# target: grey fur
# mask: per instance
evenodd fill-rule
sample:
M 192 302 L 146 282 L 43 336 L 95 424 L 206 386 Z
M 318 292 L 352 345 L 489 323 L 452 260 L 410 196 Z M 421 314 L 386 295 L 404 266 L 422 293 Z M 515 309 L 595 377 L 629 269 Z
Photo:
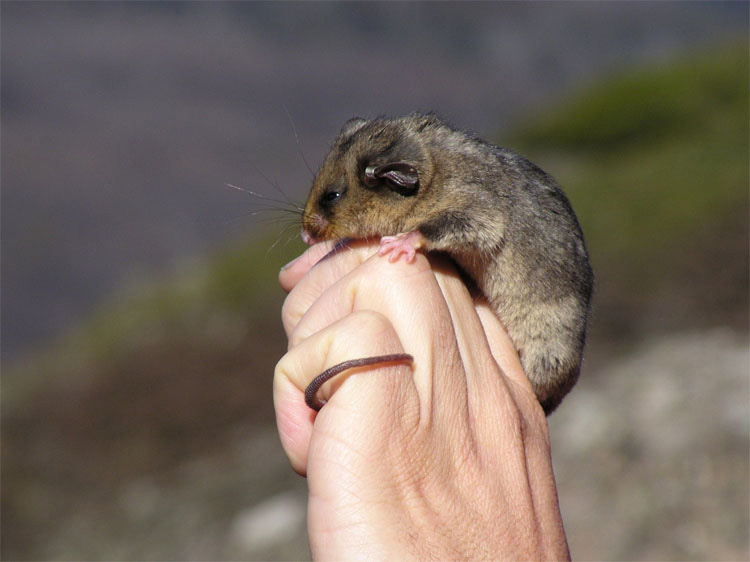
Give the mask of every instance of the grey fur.
M 350 120 L 338 135 L 316 177 L 304 211 L 303 226 L 310 240 L 372 237 L 419 231 L 427 241 L 426 249 L 446 251 L 482 291 L 505 326 L 520 355 L 526 373 L 546 414 L 551 413 L 575 384 L 579 375 L 593 283 L 593 277 L 581 229 L 569 202 L 552 177 L 513 151 L 494 146 L 466 132 L 454 129 L 431 114 L 413 114 L 399 119 Z M 411 192 L 386 179 L 373 186 L 365 183 L 365 170 L 392 163 L 405 163 L 396 168 L 417 168 L 419 184 Z

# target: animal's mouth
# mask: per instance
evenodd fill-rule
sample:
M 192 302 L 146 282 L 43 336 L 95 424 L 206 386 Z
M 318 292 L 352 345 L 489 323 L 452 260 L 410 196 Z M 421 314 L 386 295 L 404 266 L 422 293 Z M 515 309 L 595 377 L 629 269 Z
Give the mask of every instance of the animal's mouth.
M 318 213 L 315 213 L 303 219 L 301 235 L 303 241 L 308 245 L 312 245 L 325 239 L 329 239 L 331 237 L 326 235 L 326 230 L 330 227 L 329 221 Z
M 321 240 L 308 232 L 310 231 L 303 228 L 301 232 L 301 236 L 304 243 L 308 245 L 313 245 Z

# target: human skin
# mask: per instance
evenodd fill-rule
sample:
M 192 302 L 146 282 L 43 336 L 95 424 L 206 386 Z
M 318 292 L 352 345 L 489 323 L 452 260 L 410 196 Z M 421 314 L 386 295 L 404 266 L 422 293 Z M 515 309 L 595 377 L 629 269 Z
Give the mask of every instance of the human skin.
M 474 300 L 448 260 L 419 254 L 413 263 L 389 263 L 387 257 L 377 257 L 377 243 L 357 243 L 320 261 L 331 249 L 330 243 L 317 244 L 280 272 L 280 283 L 288 295 L 281 314 L 289 342 L 288 351 L 277 364 L 274 380 L 274 403 L 281 442 L 294 470 L 308 478 L 308 535 L 315 560 L 435 560 L 566 559 L 570 558 L 560 514 L 551 460 L 546 419 L 504 328 L 485 303 Z M 327 368 L 349 359 L 408 352 L 415 358 L 413 364 L 374 365 L 342 373 L 320 389 L 319 396 L 328 402 L 317 414 L 305 404 L 303 391 L 313 378 Z

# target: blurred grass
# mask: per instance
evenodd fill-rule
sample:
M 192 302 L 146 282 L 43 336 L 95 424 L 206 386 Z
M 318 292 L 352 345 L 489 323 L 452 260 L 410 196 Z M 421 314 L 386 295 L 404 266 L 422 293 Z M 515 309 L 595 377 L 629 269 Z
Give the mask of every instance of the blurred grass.
M 302 241 L 281 244 L 287 237 L 283 232 L 255 230 L 218 251 L 206 260 L 183 267 L 179 272 L 132 287 L 96 311 L 84 322 L 53 345 L 23 359 L 8 370 L 3 396 L 3 407 L 21 406 L 29 393 L 45 385 L 70 384 L 72 379 L 84 383 L 87 378 L 101 372 L 102 366 L 127 362 L 128 358 L 162 345 L 192 345 L 188 342 L 201 341 L 224 351 L 263 325 L 280 329 L 279 308 L 283 295 L 276 282 L 279 268 L 304 250 Z
M 534 123 L 525 123 L 516 136 L 521 142 L 539 147 L 562 147 L 574 151 L 590 151 L 597 154 L 648 141 L 672 138 L 686 132 L 701 130 L 721 129 L 727 116 L 747 115 L 747 88 L 748 66 L 747 45 L 740 43 L 715 51 L 697 53 L 678 61 L 669 61 L 644 69 L 628 69 L 577 94 L 568 102 L 540 114 Z
M 679 62 L 624 74 L 591 89 L 549 112 L 510 136 L 511 142 L 536 161 L 550 161 L 577 211 L 593 253 L 616 257 L 635 256 L 656 251 L 671 237 L 689 235 L 691 226 L 700 221 L 713 220 L 737 205 L 746 205 L 748 198 L 748 123 L 750 119 L 748 93 L 748 52 L 745 44 L 708 54 L 703 53 Z
M 560 105 L 542 113 L 507 136 L 505 142 L 552 172 L 566 191 L 581 222 L 598 279 L 594 303 L 597 320 L 608 335 L 628 336 L 639 329 L 639 316 L 655 309 L 662 318 L 652 318 L 650 324 L 672 329 L 688 321 L 688 314 L 722 324 L 722 316 L 732 316 L 726 323 L 747 329 L 746 303 L 750 150 L 748 135 L 749 112 L 748 85 L 750 80 L 747 46 L 743 43 L 647 68 L 627 71 L 593 86 Z M 730 287 L 722 287 L 720 276 L 711 281 L 709 272 L 695 272 L 695 263 L 703 263 L 707 270 L 724 267 L 729 260 L 739 280 Z M 732 306 L 726 290 L 739 299 Z M 671 311 L 663 304 L 670 299 Z

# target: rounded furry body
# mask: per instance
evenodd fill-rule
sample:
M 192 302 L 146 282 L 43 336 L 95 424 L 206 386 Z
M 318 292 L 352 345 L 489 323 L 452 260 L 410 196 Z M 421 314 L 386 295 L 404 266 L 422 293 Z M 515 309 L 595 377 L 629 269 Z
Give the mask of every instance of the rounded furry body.
M 315 178 L 303 215 L 303 237 L 309 242 L 328 239 L 383 237 L 417 232 L 425 250 L 445 251 L 474 282 L 497 314 L 512 339 L 538 399 L 547 414 L 554 410 L 578 380 L 594 279 L 582 233 L 569 202 L 553 178 L 532 163 L 508 149 L 497 147 L 468 133 L 450 127 L 432 114 L 413 114 L 399 119 L 349 120 L 339 133 Z

